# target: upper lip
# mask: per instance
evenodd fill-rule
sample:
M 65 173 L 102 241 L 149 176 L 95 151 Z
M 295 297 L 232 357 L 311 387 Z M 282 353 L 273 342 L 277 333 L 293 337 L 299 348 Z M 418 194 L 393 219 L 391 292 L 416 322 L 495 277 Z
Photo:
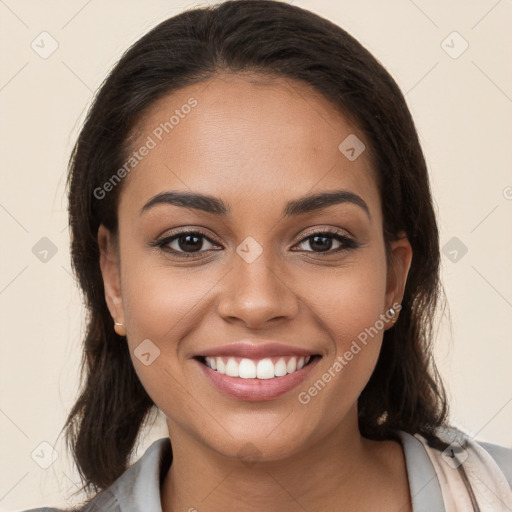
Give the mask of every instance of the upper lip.
M 250 340 L 241 340 L 241 341 L 212 348 L 203 350 L 196 354 L 196 358 L 202 356 L 207 357 L 226 356 L 239 357 L 253 359 L 259 359 L 267 357 L 286 356 L 293 356 L 306 357 L 316 354 L 310 350 L 298 348 L 297 347 L 276 342 L 266 342 Z

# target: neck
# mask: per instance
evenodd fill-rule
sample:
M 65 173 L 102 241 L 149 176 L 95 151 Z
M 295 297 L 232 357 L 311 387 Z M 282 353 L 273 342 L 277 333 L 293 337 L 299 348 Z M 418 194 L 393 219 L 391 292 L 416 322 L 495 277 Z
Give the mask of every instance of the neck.
M 382 510 L 382 499 L 391 501 L 391 495 L 397 495 L 397 479 L 403 482 L 405 464 L 401 447 L 394 442 L 378 442 L 367 440 L 360 435 L 357 424 L 357 411 L 355 407 L 343 423 L 329 435 L 318 442 L 279 460 L 251 460 L 249 448 L 246 457 L 239 458 L 227 457 L 215 452 L 178 429 L 169 424 L 173 449 L 173 461 L 161 487 L 162 511 L 166 512 L 207 510 L 211 512 L 230 510 L 235 502 L 237 512 L 248 512 L 256 509 L 284 512 L 300 510 L 341 510 L 345 511 Z M 401 474 L 397 474 L 397 462 L 399 462 Z M 382 493 L 375 492 L 377 488 L 382 488 Z M 403 511 L 409 510 L 404 502 Z

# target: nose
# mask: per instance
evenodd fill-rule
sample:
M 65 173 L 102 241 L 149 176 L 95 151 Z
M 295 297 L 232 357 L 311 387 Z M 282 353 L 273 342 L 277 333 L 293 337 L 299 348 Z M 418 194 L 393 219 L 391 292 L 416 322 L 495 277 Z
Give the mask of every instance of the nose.
M 256 260 L 249 263 L 237 255 L 235 256 L 232 269 L 222 281 L 221 297 L 218 303 L 218 314 L 227 321 L 241 320 L 248 328 L 258 329 L 265 326 L 269 321 L 281 319 L 283 321 L 289 320 L 295 317 L 299 310 L 299 301 L 289 277 L 283 270 L 282 264 L 272 259 L 268 251 L 264 251 Z

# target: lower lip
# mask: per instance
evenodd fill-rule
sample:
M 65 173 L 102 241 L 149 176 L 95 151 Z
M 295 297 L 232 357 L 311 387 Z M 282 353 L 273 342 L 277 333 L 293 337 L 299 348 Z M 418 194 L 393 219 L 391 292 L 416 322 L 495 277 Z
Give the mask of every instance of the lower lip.
M 205 364 L 196 360 L 202 372 L 213 385 L 222 392 L 230 396 L 241 400 L 250 401 L 262 401 L 271 400 L 285 394 L 303 382 L 321 358 L 315 357 L 306 365 L 301 369 L 287 375 L 270 379 L 258 379 L 256 378 L 246 379 L 228 376 L 210 368 Z

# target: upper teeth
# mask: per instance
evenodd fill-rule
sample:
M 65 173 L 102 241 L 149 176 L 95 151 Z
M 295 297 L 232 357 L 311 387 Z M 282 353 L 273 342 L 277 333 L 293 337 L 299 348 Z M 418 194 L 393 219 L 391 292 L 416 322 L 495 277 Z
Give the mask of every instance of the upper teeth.
M 267 379 L 283 376 L 301 369 L 310 360 L 310 356 L 297 358 L 295 356 L 288 358 L 281 357 L 274 363 L 270 357 L 255 361 L 244 357 L 237 362 L 237 358 L 229 357 L 224 360 L 222 357 L 206 357 L 206 363 L 210 368 L 228 376 L 237 377 L 248 379 L 250 378 Z

